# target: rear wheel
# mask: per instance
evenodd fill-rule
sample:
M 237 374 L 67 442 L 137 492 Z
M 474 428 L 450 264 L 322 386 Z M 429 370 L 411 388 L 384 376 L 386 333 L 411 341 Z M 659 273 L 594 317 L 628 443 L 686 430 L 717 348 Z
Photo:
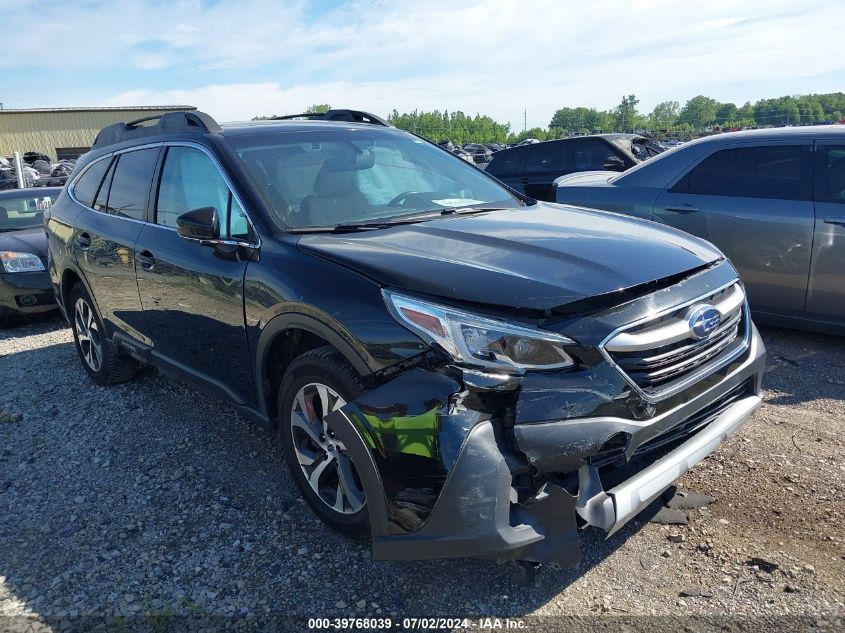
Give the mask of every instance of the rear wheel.
M 85 287 L 80 283 L 72 289 L 69 298 L 70 317 L 76 348 L 85 370 L 95 383 L 104 386 L 131 380 L 137 373 L 138 363 L 130 357 L 117 354 L 108 343 L 102 322 Z
M 369 533 L 369 522 L 365 496 L 360 476 L 344 445 L 323 418 L 359 396 L 363 389 L 358 375 L 339 353 L 331 347 L 324 347 L 307 352 L 292 362 L 286 371 L 279 390 L 278 406 L 281 438 L 290 471 L 301 493 L 315 513 L 326 523 L 338 531 L 354 536 L 364 537 Z

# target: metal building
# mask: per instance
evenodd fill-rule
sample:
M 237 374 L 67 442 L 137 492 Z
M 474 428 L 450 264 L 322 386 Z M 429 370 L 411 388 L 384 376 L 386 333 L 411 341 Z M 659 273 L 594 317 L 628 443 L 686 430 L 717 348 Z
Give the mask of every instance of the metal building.
M 120 122 L 124 122 L 174 111 L 196 110 L 194 106 L 171 105 L 165 106 L 110 107 L 88 108 L 0 109 L 0 156 L 10 156 L 15 150 L 22 154 L 32 151 L 48 155 L 53 161 L 67 158 L 75 158 L 90 149 L 96 135 L 103 127 Z

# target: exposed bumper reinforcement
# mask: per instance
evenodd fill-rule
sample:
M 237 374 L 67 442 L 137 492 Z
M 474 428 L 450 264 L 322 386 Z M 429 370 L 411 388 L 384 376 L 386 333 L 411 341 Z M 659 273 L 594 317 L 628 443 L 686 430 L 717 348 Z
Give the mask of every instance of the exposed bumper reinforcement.
M 598 471 L 594 466 L 586 465 L 579 468 L 579 497 L 575 510 L 587 523 L 606 530 L 611 536 L 656 498 L 675 481 L 717 448 L 719 444 L 732 435 L 761 406 L 761 398 L 756 395 L 750 395 L 732 404 L 705 428 L 670 453 L 634 475 L 622 483 L 607 491 L 603 490 Z

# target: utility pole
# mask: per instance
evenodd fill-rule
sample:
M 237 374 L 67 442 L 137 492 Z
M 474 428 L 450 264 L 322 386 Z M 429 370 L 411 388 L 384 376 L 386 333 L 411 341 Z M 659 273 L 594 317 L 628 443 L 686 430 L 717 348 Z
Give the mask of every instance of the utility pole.
M 524 131 L 527 131 L 527 109 L 525 109 L 523 114 L 524 116 Z

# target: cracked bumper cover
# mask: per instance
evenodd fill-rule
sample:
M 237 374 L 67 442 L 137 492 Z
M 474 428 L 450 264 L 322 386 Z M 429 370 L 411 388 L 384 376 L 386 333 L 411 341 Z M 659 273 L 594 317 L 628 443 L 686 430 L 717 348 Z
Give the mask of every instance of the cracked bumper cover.
M 479 418 L 469 428 L 430 513 L 419 528 L 407 534 L 389 528 L 383 496 L 371 497 L 371 490 L 384 490 L 384 481 L 364 481 L 370 511 L 375 559 L 418 559 L 464 557 L 503 558 L 575 566 L 582 560 L 577 516 L 612 535 L 741 426 L 760 405 L 760 385 L 766 351 L 753 325 L 748 354 L 722 380 L 679 406 L 647 420 L 639 421 L 623 418 L 582 418 L 515 425 L 515 443 L 538 472 L 551 474 L 530 499 L 516 503 L 512 472 L 501 448 L 502 440 L 490 419 Z M 676 426 L 745 383 L 751 387 L 716 412 L 707 424 L 674 448 L 615 485 L 605 487 L 598 470 L 588 459 L 608 437 L 621 433 L 630 438 L 628 452 L 662 432 Z M 568 493 L 555 474 L 578 471 L 578 495 Z M 331 415 L 350 420 L 347 407 Z

